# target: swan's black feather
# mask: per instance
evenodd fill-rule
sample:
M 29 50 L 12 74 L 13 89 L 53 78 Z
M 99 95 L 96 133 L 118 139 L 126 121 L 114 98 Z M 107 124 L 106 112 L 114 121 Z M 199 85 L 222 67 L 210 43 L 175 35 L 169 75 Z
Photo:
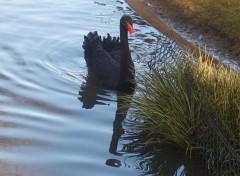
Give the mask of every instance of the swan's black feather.
M 103 40 L 103 46 L 106 51 L 111 52 L 115 50 L 119 50 L 121 49 L 120 46 L 120 42 L 119 37 L 115 38 L 117 37 L 111 37 L 110 34 L 107 34 L 107 37 L 104 37 Z
M 112 39 L 110 35 L 102 40 L 101 38 L 96 31 L 94 32 L 89 32 L 87 36 L 84 37 L 84 41 L 83 46 L 84 50 L 85 58 L 88 68 L 88 76 L 94 78 L 99 81 L 99 84 L 105 87 L 112 88 L 116 88 L 117 85 L 119 81 L 120 75 L 120 71 L 119 73 L 120 67 L 120 44 L 119 39 L 113 38 Z

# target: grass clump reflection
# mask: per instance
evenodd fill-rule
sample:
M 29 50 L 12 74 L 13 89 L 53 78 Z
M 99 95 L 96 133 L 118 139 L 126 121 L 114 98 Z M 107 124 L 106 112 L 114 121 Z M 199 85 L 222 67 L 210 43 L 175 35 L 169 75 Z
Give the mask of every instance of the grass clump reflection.
M 208 169 L 216 175 L 238 175 L 240 172 L 240 87 L 240 73 L 232 70 L 221 65 L 214 65 L 206 55 L 199 57 L 197 63 L 192 59 L 185 61 L 176 60 L 170 64 L 165 63 L 160 69 L 152 68 L 150 74 L 143 73 L 138 79 L 138 88 L 132 100 L 130 114 L 145 121 L 140 127 L 149 134 L 149 139 L 147 143 L 156 143 L 173 144 L 182 148 L 191 154 L 193 152 L 201 155 L 205 162 L 207 163 Z

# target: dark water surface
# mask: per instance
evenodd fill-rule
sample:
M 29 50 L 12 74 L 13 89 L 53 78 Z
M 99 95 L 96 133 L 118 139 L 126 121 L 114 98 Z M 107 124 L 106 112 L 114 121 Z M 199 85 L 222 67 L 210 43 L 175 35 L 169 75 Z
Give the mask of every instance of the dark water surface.
M 122 14 L 132 14 L 135 21 L 136 37 L 131 39 L 130 44 L 138 73 L 145 67 L 139 58 L 147 56 L 153 50 L 156 43 L 157 31 L 146 24 L 142 19 L 135 15 L 123 1 L 107 0 L 63 0 L 59 1 L 51 0 L 0 0 L 0 119 L 0 176 L 6 176 L 73 176 L 77 175 L 90 176 L 103 175 L 126 176 L 163 174 L 164 175 L 197 175 L 198 171 L 193 168 L 195 164 L 185 159 L 184 154 L 170 148 L 156 151 L 146 148 L 142 145 L 134 145 L 142 138 L 141 134 L 125 120 L 121 129 L 121 122 L 125 119 L 125 115 L 116 115 L 117 107 L 117 92 L 102 90 L 96 87 L 90 82 L 86 82 L 87 71 L 82 48 L 83 36 L 90 31 L 97 30 L 102 36 L 109 32 L 117 36 L 119 32 L 119 20 Z

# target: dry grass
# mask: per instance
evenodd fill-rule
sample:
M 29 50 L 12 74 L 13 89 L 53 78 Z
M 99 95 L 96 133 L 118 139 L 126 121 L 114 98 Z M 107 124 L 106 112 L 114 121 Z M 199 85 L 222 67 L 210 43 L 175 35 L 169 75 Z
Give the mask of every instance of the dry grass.
M 235 54 L 240 54 L 240 49 L 239 45 L 240 37 L 240 0 L 168 0 L 163 3 L 169 4 L 172 8 L 172 12 L 169 12 L 178 19 L 179 18 L 179 14 L 185 18 L 190 20 L 192 22 L 196 23 L 201 24 L 205 27 L 207 25 L 209 29 L 213 30 L 220 35 L 224 36 L 231 40 L 234 45 L 232 49 L 234 50 Z

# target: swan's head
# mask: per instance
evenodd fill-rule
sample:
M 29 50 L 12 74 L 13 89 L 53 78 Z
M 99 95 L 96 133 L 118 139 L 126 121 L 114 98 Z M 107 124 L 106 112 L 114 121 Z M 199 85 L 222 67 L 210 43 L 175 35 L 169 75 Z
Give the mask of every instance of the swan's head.
M 122 16 L 122 17 L 120 21 L 120 23 L 128 32 L 129 30 L 129 32 L 131 36 L 135 36 L 133 26 L 133 21 L 131 17 L 126 15 Z

